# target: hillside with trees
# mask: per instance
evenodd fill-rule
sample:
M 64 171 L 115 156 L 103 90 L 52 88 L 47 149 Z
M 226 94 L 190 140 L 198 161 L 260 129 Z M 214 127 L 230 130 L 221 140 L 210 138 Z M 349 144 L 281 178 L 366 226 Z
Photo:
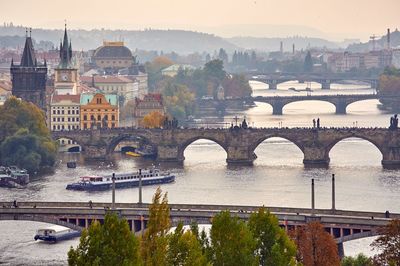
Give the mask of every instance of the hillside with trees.
M 380 77 L 379 82 L 379 94 L 383 96 L 388 96 L 388 98 L 381 98 L 380 101 L 385 109 L 390 110 L 394 112 L 400 112 L 400 100 L 396 98 L 391 98 L 391 96 L 395 96 L 400 97 L 400 69 L 392 68 L 386 68 Z

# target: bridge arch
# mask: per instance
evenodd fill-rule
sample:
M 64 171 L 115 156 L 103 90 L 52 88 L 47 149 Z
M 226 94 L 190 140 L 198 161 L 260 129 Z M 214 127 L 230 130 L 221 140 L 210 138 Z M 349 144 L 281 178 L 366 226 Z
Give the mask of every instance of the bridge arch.
M 180 158 L 184 159 L 184 153 L 187 147 L 197 140 L 208 140 L 213 142 L 217 144 L 221 147 L 222 147 L 226 154 L 226 158 L 228 158 L 228 151 L 226 146 L 224 143 L 217 139 L 212 137 L 202 136 L 197 136 L 187 140 L 181 144 L 179 145 L 178 154 L 178 158 Z
M 59 135 L 52 140 L 57 141 L 60 146 L 65 146 L 69 145 L 69 147 L 67 147 L 65 151 L 68 152 L 80 152 L 84 150 L 84 145 L 81 144 L 80 141 L 73 137 L 59 134 Z
M 140 140 L 142 140 L 146 143 L 154 147 L 157 147 L 150 139 L 143 134 L 134 134 L 126 133 L 113 138 L 109 143 L 107 146 L 106 150 L 106 154 L 108 155 L 112 153 L 114 151 L 118 144 L 122 142 L 122 141 L 131 140 L 134 138 L 136 138 Z
M 291 138 L 284 135 L 276 134 L 270 134 L 272 135 L 264 136 L 262 137 L 257 139 L 250 145 L 250 149 L 249 150 L 253 153 L 255 153 L 255 151 L 260 144 L 266 140 L 273 138 L 280 138 L 288 141 L 296 146 L 303 154 L 304 156 L 304 149 L 302 145 L 297 141 Z
M 325 156 L 328 158 L 333 147 L 340 142 L 347 139 L 355 138 L 364 140 L 374 145 L 379 151 L 383 159 L 384 154 L 383 147 L 381 147 L 381 145 L 373 139 L 361 134 L 350 134 L 352 135 L 343 136 L 334 140 L 327 145 L 325 151 Z
M 4 216 L 5 215 L 0 216 L 0 221 L 14 221 L 12 220 L 21 221 L 27 221 L 44 223 L 63 226 L 74 230 L 80 231 L 85 228 L 78 225 L 64 221 L 60 219 L 57 219 L 43 215 L 44 216 L 32 215 L 26 215 L 22 214 L 20 215 L 14 214 L 16 215 L 12 215 Z
M 304 99 L 296 99 L 298 100 L 289 101 L 283 104 L 282 107 L 282 114 L 285 108 L 286 110 L 288 106 L 294 103 L 304 102 L 303 103 L 303 104 L 307 104 L 307 102 L 312 102 L 323 103 L 327 105 L 328 106 L 333 106 L 333 109 L 336 113 L 337 111 L 337 107 L 336 103 L 333 102 L 328 100 L 324 100 Z

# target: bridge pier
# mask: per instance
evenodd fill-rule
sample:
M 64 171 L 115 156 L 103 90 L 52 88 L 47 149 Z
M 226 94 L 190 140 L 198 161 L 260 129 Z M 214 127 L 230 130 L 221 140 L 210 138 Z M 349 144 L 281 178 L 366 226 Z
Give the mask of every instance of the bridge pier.
M 388 142 L 389 147 L 387 147 L 383 153 L 383 158 L 381 162 L 383 167 L 386 169 L 400 169 L 400 143 L 395 143 L 397 142 L 390 138 L 389 137 Z
M 277 90 L 277 81 L 275 80 L 270 80 L 272 81 L 268 82 L 269 88 L 271 90 Z
M 335 104 L 336 110 L 336 114 L 346 114 L 347 104 L 343 102 L 338 102 L 340 103 Z
M 283 110 L 284 104 L 281 102 L 274 102 L 273 104 L 272 102 L 273 111 L 273 115 L 283 115 Z
M 305 167 L 311 167 L 309 168 L 320 167 L 328 167 L 329 165 L 330 160 L 329 155 L 328 155 L 324 146 L 314 144 L 311 146 L 305 146 L 303 149 L 304 156 L 303 163 Z
M 341 242 L 342 243 L 337 243 L 338 254 L 341 259 L 344 258 L 345 255 L 343 243 Z
M 329 80 L 325 80 L 321 82 L 321 88 L 324 90 L 329 90 L 331 87 L 331 81 Z
M 164 162 L 183 163 L 184 159 L 183 153 L 182 151 L 181 153 L 178 145 L 171 144 L 173 145 L 159 145 L 157 151 L 157 161 Z
M 249 151 L 249 148 L 246 146 L 229 146 L 227 150 L 227 157 L 226 162 L 230 165 L 253 165 L 254 161 L 257 157 L 254 152 L 255 151 Z
M 97 145 L 85 145 L 83 151 L 83 155 L 85 160 L 88 161 L 99 161 L 106 160 L 108 159 L 108 155 L 106 145 L 101 145 L 95 144 Z

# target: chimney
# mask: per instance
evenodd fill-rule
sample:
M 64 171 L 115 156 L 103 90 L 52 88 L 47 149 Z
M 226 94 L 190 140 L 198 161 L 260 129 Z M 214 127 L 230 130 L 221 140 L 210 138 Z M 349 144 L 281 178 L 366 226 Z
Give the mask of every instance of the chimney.
M 95 74 L 92 74 L 92 86 L 94 89 L 95 85 Z
M 292 48 L 292 52 L 294 56 L 295 53 L 295 44 L 293 43 Z
M 283 41 L 281 41 L 280 44 L 280 53 L 283 54 Z
M 390 40 L 390 28 L 388 28 L 387 31 L 387 47 L 389 51 L 391 49 Z

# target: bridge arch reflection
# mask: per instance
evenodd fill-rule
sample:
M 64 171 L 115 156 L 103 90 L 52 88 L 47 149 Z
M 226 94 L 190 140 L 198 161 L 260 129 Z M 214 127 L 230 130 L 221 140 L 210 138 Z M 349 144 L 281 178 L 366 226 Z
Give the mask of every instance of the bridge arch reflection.
M 178 153 L 179 151 L 179 156 L 183 161 L 185 158 L 185 151 L 186 151 L 188 147 L 193 146 L 193 144 L 195 144 L 199 143 L 218 146 L 219 149 L 217 151 L 213 150 L 213 155 L 214 155 L 221 152 L 225 153 L 225 160 L 228 156 L 228 152 L 226 149 L 225 145 L 216 139 L 212 138 L 202 137 L 195 137 L 184 142 L 180 147 Z M 209 160 L 213 160 L 214 156 L 213 158 L 209 158 Z

